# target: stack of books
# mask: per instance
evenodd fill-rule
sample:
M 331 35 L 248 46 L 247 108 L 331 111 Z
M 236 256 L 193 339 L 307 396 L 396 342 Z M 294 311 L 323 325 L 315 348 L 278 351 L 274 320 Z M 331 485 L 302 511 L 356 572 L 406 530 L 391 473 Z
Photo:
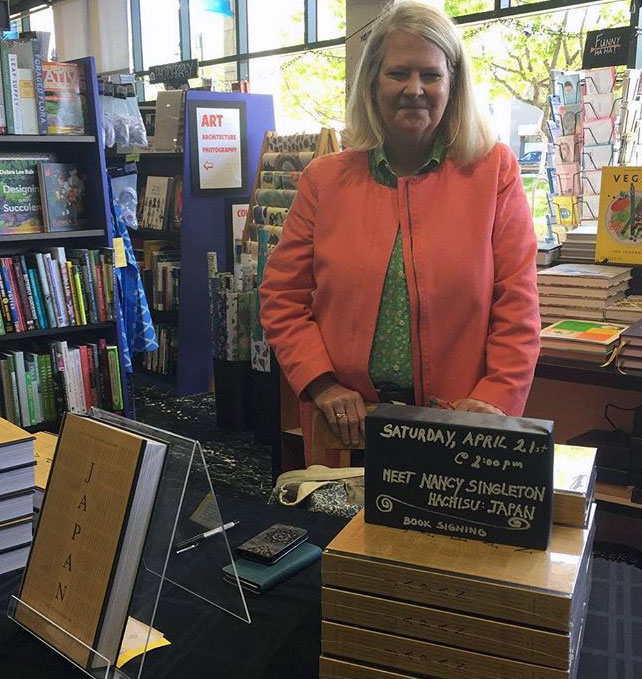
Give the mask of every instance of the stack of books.
M 597 446 L 554 444 L 554 470 L 553 481 L 554 485 L 553 518 L 554 524 L 576 527 L 586 528 L 590 517 L 590 511 L 595 495 Z
M 642 370 L 642 321 L 638 321 L 623 331 L 620 337 L 620 346 L 618 350 L 617 363 L 618 368 L 623 371 L 638 370 Z
M 605 308 L 604 316 L 605 320 L 623 323 L 631 325 L 642 319 L 642 295 L 630 295 L 611 304 Z
M 570 319 L 566 319 L 552 324 L 543 328 L 540 334 L 540 353 L 544 356 L 582 360 L 601 364 L 605 362 L 617 345 L 621 333 L 628 327 L 624 325 Z
M 564 263 L 539 271 L 537 277 L 540 300 L 540 313 L 543 325 L 566 319 L 578 319 L 602 321 L 606 307 L 624 298 L 628 289 L 631 276 L 631 268 L 614 266 L 587 264 L 572 264 Z
M 528 677 L 532 679 L 563 679 L 575 677 L 590 587 L 591 553 L 595 523 L 593 506 L 586 528 L 553 526 L 548 550 L 539 551 L 404 530 L 366 523 L 361 511 L 328 546 L 322 559 L 322 654 L 320 662 L 320 678 L 396 679 L 426 676 L 442 679 L 469 677 Z
M 33 437 L 26 431 L 3 419 L 0 419 L 0 574 L 22 568 L 26 563 L 32 539 L 34 470 L 35 466 Z
M 549 243 L 542 241 L 538 241 L 538 250 L 536 258 L 536 263 L 538 268 L 551 265 L 560 258 L 560 249 L 561 247 L 559 243 Z
M 34 512 L 34 523 L 37 522 L 52 464 L 58 439 L 58 436 L 47 432 L 38 432 L 34 434 L 34 452 L 36 464 L 35 469 L 35 480 L 33 500 Z
M 566 234 L 566 239 L 561 248 L 560 257 L 560 261 L 585 262 L 594 263 L 597 234 L 597 224 L 582 224 Z

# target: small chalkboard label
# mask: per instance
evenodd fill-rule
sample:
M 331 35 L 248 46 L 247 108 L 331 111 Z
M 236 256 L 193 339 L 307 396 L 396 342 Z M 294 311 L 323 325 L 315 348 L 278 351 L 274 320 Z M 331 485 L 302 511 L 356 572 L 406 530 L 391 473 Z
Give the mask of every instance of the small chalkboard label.
M 366 417 L 365 490 L 365 520 L 370 523 L 537 549 L 547 549 L 552 518 L 553 478 L 553 423 L 549 421 L 388 404 L 381 404 Z
M 604 29 L 587 32 L 582 62 L 582 69 L 588 69 L 609 66 L 626 65 L 628 58 L 632 35 L 630 26 L 622 26 L 614 28 Z
M 187 60 L 160 65 L 151 66 L 149 70 L 149 82 L 155 84 L 167 84 L 174 87 L 179 87 L 187 84 L 189 79 L 194 78 L 198 76 L 198 63 L 196 59 Z

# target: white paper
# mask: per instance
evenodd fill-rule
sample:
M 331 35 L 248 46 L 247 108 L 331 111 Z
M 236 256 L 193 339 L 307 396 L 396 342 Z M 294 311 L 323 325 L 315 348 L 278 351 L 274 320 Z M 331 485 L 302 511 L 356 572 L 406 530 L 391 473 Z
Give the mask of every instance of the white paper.
M 221 108 L 197 107 L 196 111 L 197 129 L 199 176 L 199 189 L 215 189 L 242 188 L 243 181 L 242 168 L 240 110 L 236 108 Z

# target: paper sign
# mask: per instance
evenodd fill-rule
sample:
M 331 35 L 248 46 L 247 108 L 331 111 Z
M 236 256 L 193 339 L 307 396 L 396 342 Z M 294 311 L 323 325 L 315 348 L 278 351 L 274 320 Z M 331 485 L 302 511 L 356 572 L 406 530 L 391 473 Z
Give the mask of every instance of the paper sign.
M 127 266 L 126 256 L 125 251 L 123 238 L 119 237 L 113 239 L 114 261 L 114 266 L 117 268 L 123 268 Z
M 242 239 L 245 224 L 249 208 L 249 204 L 234 204 L 231 206 L 232 212 L 232 219 L 233 237 L 234 241 Z
M 196 107 L 196 125 L 199 178 L 199 186 L 201 190 L 214 189 L 241 188 L 243 184 L 241 142 L 241 128 L 240 111 L 236 108 L 222 108 Z

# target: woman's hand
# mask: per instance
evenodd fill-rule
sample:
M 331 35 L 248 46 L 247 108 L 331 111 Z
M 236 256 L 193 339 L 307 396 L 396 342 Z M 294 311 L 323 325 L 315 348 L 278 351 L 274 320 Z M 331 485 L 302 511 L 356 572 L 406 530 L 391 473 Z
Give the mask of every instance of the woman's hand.
M 357 447 L 361 436 L 365 435 L 365 418 L 366 412 L 363 399 L 360 393 L 347 388 L 338 383 L 332 375 L 324 374 L 312 381 L 307 387 L 307 391 L 317 407 L 322 411 L 326 418 L 333 434 L 341 439 L 342 443 L 347 447 Z
M 506 415 L 501 410 L 492 405 L 477 399 L 466 398 L 455 401 L 451 403 L 456 410 L 489 414 Z

